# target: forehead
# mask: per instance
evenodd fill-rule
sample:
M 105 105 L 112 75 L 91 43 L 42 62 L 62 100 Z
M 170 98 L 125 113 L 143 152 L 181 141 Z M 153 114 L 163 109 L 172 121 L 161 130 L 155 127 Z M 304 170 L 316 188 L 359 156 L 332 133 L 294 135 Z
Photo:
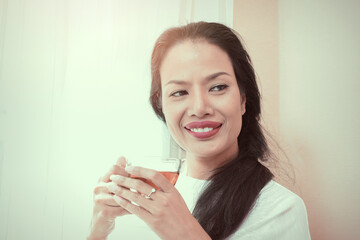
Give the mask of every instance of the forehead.
M 166 82 L 175 79 L 183 79 L 188 80 L 197 77 L 201 78 L 216 72 L 225 72 L 230 75 L 234 75 L 232 64 L 230 59 L 226 52 L 216 45 L 211 44 L 204 40 L 198 41 L 185 40 L 185 41 L 178 43 L 169 49 L 164 58 L 161 65 L 160 70 L 162 85 Z

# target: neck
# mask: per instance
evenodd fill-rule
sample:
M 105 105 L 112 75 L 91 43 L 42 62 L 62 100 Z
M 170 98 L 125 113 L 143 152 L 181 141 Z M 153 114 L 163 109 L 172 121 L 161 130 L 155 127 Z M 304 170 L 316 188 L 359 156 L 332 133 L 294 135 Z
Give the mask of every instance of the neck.
M 186 153 L 187 175 L 193 178 L 200 179 L 209 179 L 213 173 L 213 170 L 222 166 L 236 157 L 238 153 L 238 148 L 236 144 L 236 149 L 229 149 L 230 151 L 223 152 L 219 154 L 215 155 L 207 156 L 202 156 L 189 152 Z

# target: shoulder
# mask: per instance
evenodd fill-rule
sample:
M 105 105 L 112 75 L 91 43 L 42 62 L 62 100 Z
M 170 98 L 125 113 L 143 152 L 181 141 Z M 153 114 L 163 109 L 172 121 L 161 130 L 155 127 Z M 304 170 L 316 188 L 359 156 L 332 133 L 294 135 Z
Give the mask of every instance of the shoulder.
M 235 238 L 229 238 L 232 239 L 236 239 L 241 236 L 241 239 L 303 239 L 310 239 L 306 208 L 302 199 L 297 195 L 274 181 L 270 181 L 261 191 L 251 211 L 248 216 L 241 225 L 236 233 L 234 234 Z
M 305 210 L 305 205 L 302 199 L 296 194 L 274 181 L 272 179 L 260 192 L 253 209 L 254 211 L 261 210 L 265 210 L 273 212 L 279 212 L 291 210 L 299 208 Z
M 307 214 L 305 205 L 302 199 L 296 194 L 274 181 L 270 181 L 261 191 L 249 216 L 251 215 L 261 216 L 260 220 L 261 219 L 267 220 L 271 219 L 276 220 L 282 219 L 287 217 L 290 218 L 303 219 L 307 219 Z

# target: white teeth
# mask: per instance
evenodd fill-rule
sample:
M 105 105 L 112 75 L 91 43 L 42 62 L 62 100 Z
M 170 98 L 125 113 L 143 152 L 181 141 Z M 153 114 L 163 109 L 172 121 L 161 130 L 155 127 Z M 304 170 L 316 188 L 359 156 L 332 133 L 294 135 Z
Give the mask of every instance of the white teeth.
M 214 129 L 212 128 L 206 128 L 205 127 L 204 132 L 208 132 Z
M 205 128 L 196 128 L 190 129 L 191 131 L 196 132 L 208 132 L 213 130 L 213 128 L 209 128 L 207 127 Z

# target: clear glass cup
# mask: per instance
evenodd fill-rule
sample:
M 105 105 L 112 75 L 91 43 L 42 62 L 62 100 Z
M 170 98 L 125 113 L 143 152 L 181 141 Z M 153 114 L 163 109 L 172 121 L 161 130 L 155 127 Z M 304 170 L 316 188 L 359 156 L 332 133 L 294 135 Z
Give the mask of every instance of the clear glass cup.
M 155 170 L 159 172 L 164 176 L 174 185 L 175 185 L 178 178 L 181 165 L 181 159 L 177 158 L 170 157 L 152 156 L 136 156 L 127 158 L 127 166 L 138 166 Z M 130 177 L 135 179 L 139 179 L 145 182 L 150 185 L 157 190 L 159 189 L 151 180 L 145 179 L 134 175 L 130 175 Z

